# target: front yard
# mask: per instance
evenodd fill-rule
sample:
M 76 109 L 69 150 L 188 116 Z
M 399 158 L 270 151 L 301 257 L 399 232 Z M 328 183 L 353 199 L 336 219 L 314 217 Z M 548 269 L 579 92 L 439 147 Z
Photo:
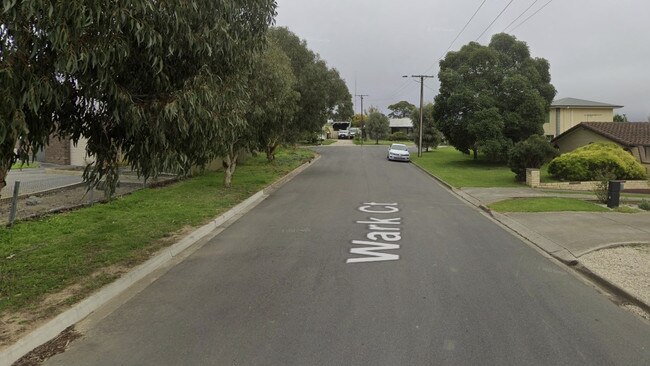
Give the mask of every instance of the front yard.
M 482 160 L 474 160 L 470 155 L 466 155 L 451 147 L 440 147 L 438 149 L 423 153 L 421 158 L 412 153 L 412 159 L 414 163 L 453 186 L 457 188 L 466 187 L 521 187 L 525 185 L 515 181 L 515 175 L 506 165 L 492 163 Z

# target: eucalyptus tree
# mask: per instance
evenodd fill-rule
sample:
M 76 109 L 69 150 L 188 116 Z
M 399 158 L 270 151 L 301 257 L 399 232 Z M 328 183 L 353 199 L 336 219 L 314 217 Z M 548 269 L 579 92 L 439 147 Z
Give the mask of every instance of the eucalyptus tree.
M 298 134 L 295 116 L 298 109 L 298 102 L 301 96 L 295 89 L 297 81 L 292 69 L 291 61 L 278 45 L 275 40 L 271 40 L 268 48 L 256 58 L 253 70 L 249 82 L 251 103 L 246 118 L 254 132 L 257 148 L 265 153 L 269 162 L 274 160 L 277 147 L 283 142 Z
M 542 133 L 550 105 L 556 92 L 551 82 L 548 61 L 542 58 L 532 58 L 527 44 L 508 34 L 502 33 L 493 36 L 489 45 L 484 46 L 472 41 L 456 52 L 449 52 L 440 63 L 439 79 L 441 83 L 440 92 L 435 99 L 434 117 L 449 143 L 464 153 L 474 152 L 475 159 L 480 149 L 503 150 L 515 143 L 526 139 L 532 135 Z
M 83 137 L 88 139 L 87 151 L 96 161 L 85 170 L 84 178 L 94 184 L 104 178 L 110 194 L 117 183 L 118 162 L 123 159 L 145 177 L 155 176 L 163 170 L 186 171 L 191 165 L 203 162 L 208 154 L 206 141 L 215 141 L 215 135 L 232 126 L 236 118 L 223 118 L 201 102 L 202 93 L 217 85 L 226 85 L 213 80 L 229 80 L 250 68 L 252 56 L 263 47 L 266 33 L 275 15 L 276 2 L 272 0 L 242 0 L 235 2 L 204 0 L 176 0 L 158 1 L 148 0 L 86 1 L 62 0 L 55 2 L 43 0 L 5 1 L 0 18 L 0 148 L 0 188 L 9 169 L 13 150 L 17 144 L 23 144 L 34 154 L 47 143 L 51 135 L 76 141 Z M 240 98 L 245 91 L 245 84 L 234 84 L 224 97 Z M 239 100 L 229 100 L 222 103 L 235 106 Z M 216 119 L 203 118 L 211 115 Z
M 348 120 L 353 116 L 352 103 L 352 98 L 346 85 L 336 70 L 328 68 L 327 63 L 307 47 L 307 43 L 285 27 L 274 27 L 269 32 L 270 36 L 289 57 L 294 74 L 297 80 L 295 89 L 300 95 L 296 117 L 296 124 L 297 132 L 318 132 L 329 118 L 341 120 Z
M 442 139 L 442 134 L 438 129 L 433 116 L 434 112 L 434 107 L 433 103 L 429 103 L 423 106 L 423 119 L 422 123 L 423 125 L 422 148 L 427 150 L 428 152 L 430 148 L 437 148 Z M 420 112 L 418 108 L 413 108 L 410 114 L 410 117 L 414 127 L 412 137 L 417 147 L 419 143 Z
M 388 116 L 390 118 L 406 118 L 410 117 L 413 112 L 416 108 L 416 106 L 407 101 L 402 100 L 396 103 L 389 105 L 387 108 L 391 111 Z
M 377 110 L 372 110 L 368 117 L 368 121 L 365 127 L 370 138 L 371 139 L 375 140 L 377 145 L 379 140 L 385 138 L 389 135 L 390 131 L 389 119 L 383 114 Z

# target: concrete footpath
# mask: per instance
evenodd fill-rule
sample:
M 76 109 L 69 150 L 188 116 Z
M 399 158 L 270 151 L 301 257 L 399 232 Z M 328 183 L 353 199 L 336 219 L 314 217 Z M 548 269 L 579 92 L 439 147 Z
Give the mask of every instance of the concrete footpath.
M 575 194 L 544 191 L 523 187 L 521 188 L 474 188 L 452 189 L 473 204 L 487 212 L 494 218 L 529 240 L 548 253 L 569 265 L 573 265 L 599 283 L 624 299 L 648 312 L 650 307 L 650 212 L 629 213 L 559 212 L 529 213 L 496 213 L 487 208 L 489 204 L 506 199 L 529 197 L 569 197 L 594 200 L 593 194 L 577 192 Z

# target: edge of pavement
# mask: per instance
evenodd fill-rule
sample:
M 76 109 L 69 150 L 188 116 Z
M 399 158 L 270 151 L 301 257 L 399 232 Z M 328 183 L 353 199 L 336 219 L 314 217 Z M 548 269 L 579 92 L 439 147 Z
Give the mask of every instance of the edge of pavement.
M 565 248 L 532 230 L 513 219 L 501 213 L 495 212 L 474 197 L 454 187 L 444 180 L 415 163 L 412 164 L 417 168 L 437 181 L 451 192 L 487 214 L 496 221 L 502 224 L 543 251 L 564 264 L 573 268 L 596 284 L 623 300 L 639 307 L 650 315 L 650 305 L 606 278 L 595 273 L 580 263 L 577 257 Z
M 11 345 L 0 351 L 0 366 L 9 366 L 39 346 L 52 340 L 67 328 L 81 321 L 95 312 L 112 300 L 118 297 L 153 273 L 167 267 L 160 275 L 199 249 L 214 237 L 264 200 L 271 194 L 310 166 L 320 158 L 320 154 L 314 152 L 315 156 L 307 162 L 255 193 L 226 212 L 190 233 L 174 244 L 161 250 L 154 256 L 129 271 L 113 282 L 105 286 L 86 298 L 21 338 Z M 150 280 L 142 289 L 150 284 L 154 280 Z

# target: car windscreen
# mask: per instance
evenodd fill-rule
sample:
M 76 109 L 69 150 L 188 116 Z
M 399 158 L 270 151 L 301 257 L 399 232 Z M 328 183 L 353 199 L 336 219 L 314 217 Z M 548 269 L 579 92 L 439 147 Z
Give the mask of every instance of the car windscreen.
M 407 151 L 407 147 L 405 146 L 398 146 L 394 145 L 390 148 L 393 150 Z

